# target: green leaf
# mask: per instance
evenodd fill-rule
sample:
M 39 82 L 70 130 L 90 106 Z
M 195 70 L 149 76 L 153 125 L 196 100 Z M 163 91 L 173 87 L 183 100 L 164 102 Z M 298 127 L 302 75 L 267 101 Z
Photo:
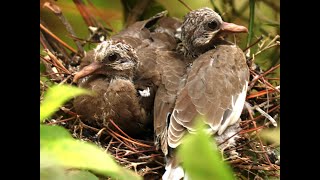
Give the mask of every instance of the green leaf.
M 40 145 L 41 147 L 41 142 L 47 143 L 47 141 L 50 141 L 62 139 L 73 139 L 70 133 L 64 128 L 60 126 L 54 126 L 42 125 L 40 124 Z
M 87 142 L 83 142 L 78 140 L 73 139 L 67 130 L 63 128 L 58 126 L 54 126 L 40 125 L 40 152 L 44 157 L 48 157 L 53 158 L 57 165 L 69 168 L 75 168 L 91 170 L 99 174 L 116 178 L 123 179 L 141 179 L 138 176 L 129 170 L 121 167 L 107 154 L 101 149 L 95 145 Z
M 97 177 L 93 174 L 87 171 L 81 170 L 67 170 L 60 166 L 59 163 L 52 158 L 47 155 L 43 153 L 40 153 L 40 179 L 51 180 L 61 179 L 68 180 L 98 180 L 98 177 Z
M 87 171 L 73 170 L 69 171 L 68 170 L 67 175 L 69 180 L 99 180 L 99 178 L 93 174 Z
M 53 158 L 48 156 L 47 154 L 43 153 L 40 150 L 40 179 L 50 180 L 63 179 L 67 179 L 65 172 L 65 171 L 62 166 L 59 166 L 58 162 L 54 159 Z
M 49 78 L 44 76 L 40 76 L 40 81 L 42 81 L 45 85 L 50 87 L 54 85 L 54 84 Z
M 43 73 L 46 71 L 46 68 L 44 64 L 42 63 L 40 63 L 40 72 Z
M 44 96 L 44 100 L 41 105 L 40 108 L 40 122 L 42 122 L 47 118 L 51 116 L 54 112 L 58 110 L 58 108 L 62 105 L 67 101 L 76 96 L 84 94 L 90 94 L 87 90 L 81 89 L 73 86 L 67 85 L 57 85 L 53 86 L 49 89 L 48 90 Z
M 197 133 L 193 134 L 189 134 L 185 137 L 184 141 L 181 146 L 178 150 L 178 157 L 181 158 L 184 167 L 190 179 L 205 180 L 210 179 L 221 180 L 219 179 L 228 180 L 233 180 L 233 174 L 230 168 L 222 160 L 221 155 L 217 149 L 217 146 L 213 142 L 213 138 L 211 137 L 204 131 L 202 123 L 199 123 L 197 127 Z
M 263 132 L 262 130 L 260 134 L 263 139 L 268 140 L 277 144 L 280 144 L 280 128 L 275 128 L 271 129 L 264 129 Z
M 249 17 L 250 15 L 249 20 L 249 32 L 247 40 L 247 46 L 250 45 L 253 35 L 254 24 L 255 12 L 255 0 L 249 0 L 249 4 L 250 12 Z

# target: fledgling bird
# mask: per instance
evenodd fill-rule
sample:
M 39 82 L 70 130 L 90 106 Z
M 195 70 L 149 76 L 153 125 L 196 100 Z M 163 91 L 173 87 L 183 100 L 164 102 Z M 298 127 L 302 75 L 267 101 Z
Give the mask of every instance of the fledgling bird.
M 154 127 L 157 139 L 156 144 L 160 145 L 167 159 L 166 166 L 166 171 L 162 179 L 180 179 L 186 176 L 184 171 L 181 167 L 181 162 L 176 158 L 174 149 L 179 147 L 182 139 L 187 133 L 191 133 L 195 131 L 194 123 L 197 116 L 203 116 L 208 127 L 208 132 L 216 137 L 217 141 L 223 141 L 235 133 L 239 128 L 238 122 L 244 105 L 249 77 L 249 70 L 247 66 L 245 56 L 241 49 L 235 45 L 223 39 L 223 36 L 229 33 L 234 33 L 247 32 L 247 28 L 231 23 L 224 22 L 218 14 L 211 9 L 207 8 L 202 8 L 190 12 L 185 16 L 184 21 L 181 27 L 181 44 L 177 48 L 179 53 L 183 55 L 188 65 L 186 73 L 182 78 L 182 80 L 174 79 L 172 84 L 179 84 L 178 93 L 170 97 L 175 100 L 168 103 L 164 98 L 158 96 L 158 91 L 155 98 L 155 107 L 158 106 L 163 108 L 155 108 L 154 113 L 160 115 L 154 118 Z M 164 94 L 170 92 L 170 89 L 163 88 Z M 231 140 L 230 144 L 235 143 Z
M 113 36 L 109 40 L 98 45 L 95 50 L 89 51 L 81 63 L 80 67 L 81 71 L 74 77 L 74 81 L 80 80 L 78 86 L 90 89 L 96 92 L 97 97 L 82 96 L 75 99 L 74 104 L 76 111 L 80 114 L 89 122 L 98 122 L 97 126 L 100 127 L 107 125 L 109 118 L 113 119 L 120 127 L 125 132 L 132 135 L 143 134 L 150 123 L 152 123 L 153 106 L 155 93 L 162 80 L 162 74 L 176 64 L 185 65 L 176 58 L 177 53 L 171 52 L 176 47 L 177 42 L 174 36 L 176 28 L 180 26 L 181 22 L 173 18 L 165 17 L 166 12 L 161 12 L 146 20 L 137 22 Z M 166 76 L 174 76 L 176 71 L 166 73 Z M 154 30 L 150 30 L 152 26 L 155 26 Z M 114 59 L 119 59 L 111 62 Z
M 77 86 L 88 89 L 94 92 L 96 96 L 91 96 L 87 95 L 79 96 L 74 99 L 74 106 L 77 113 L 83 116 L 81 119 L 91 124 L 93 123 L 100 127 L 108 126 L 109 119 L 111 119 L 126 133 L 133 136 L 146 133 L 148 128 L 146 127 L 152 123 L 150 106 L 153 104 L 149 104 L 149 105 L 141 103 L 141 99 L 138 95 L 137 91 L 133 83 L 133 77 L 138 65 L 137 56 L 135 50 L 129 45 L 123 42 L 119 41 L 108 40 L 101 43 L 92 51 L 87 55 L 83 61 L 85 65 L 74 77 L 75 82 L 79 81 Z M 88 66 L 86 61 L 90 61 Z

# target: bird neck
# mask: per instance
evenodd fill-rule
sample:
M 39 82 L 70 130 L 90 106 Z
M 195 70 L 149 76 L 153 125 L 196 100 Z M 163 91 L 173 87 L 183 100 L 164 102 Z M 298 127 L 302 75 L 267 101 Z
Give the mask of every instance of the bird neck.
M 193 60 L 202 54 L 211 49 L 213 49 L 217 46 L 213 43 L 199 47 L 195 47 L 191 44 L 186 43 L 182 42 L 182 43 L 178 45 L 177 50 L 181 55 L 182 53 L 184 57 L 188 60 L 194 59 Z
M 117 71 L 119 70 L 115 70 L 113 71 L 109 71 L 109 72 L 104 74 L 104 76 L 108 79 L 116 79 L 118 78 L 131 80 L 134 78 L 132 78 L 134 73 L 133 72 L 132 70 L 125 70 Z
M 183 54 L 186 59 L 189 60 L 193 60 L 202 54 L 212 49 L 214 49 L 219 45 L 233 45 L 233 43 L 228 41 L 222 37 L 221 37 L 214 39 L 214 41 L 199 47 L 194 47 L 191 42 L 187 42 L 183 41 L 177 45 L 177 51 L 181 54 Z

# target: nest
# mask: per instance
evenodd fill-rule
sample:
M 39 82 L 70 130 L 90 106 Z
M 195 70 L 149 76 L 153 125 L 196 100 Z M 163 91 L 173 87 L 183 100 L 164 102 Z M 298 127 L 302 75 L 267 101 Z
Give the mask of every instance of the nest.
M 224 150 L 225 159 L 232 167 L 236 176 L 240 179 L 263 179 L 270 176 L 279 177 L 280 169 L 280 164 L 279 153 L 280 145 L 263 140 L 259 135 L 260 131 L 267 128 L 273 128 L 279 122 L 280 106 L 280 87 L 279 78 L 267 78 L 273 71 L 280 67 L 280 64 L 274 66 L 267 70 L 263 71 L 254 62 L 255 55 L 262 54 L 266 50 L 279 45 L 279 35 L 268 41 L 261 38 L 243 50 L 247 52 L 252 47 L 258 45 L 260 50 L 256 53 L 247 57 L 248 66 L 250 67 L 250 80 L 245 107 L 241 116 L 242 120 L 240 124 L 242 130 L 238 132 L 239 137 L 236 147 Z M 113 156 L 116 161 L 122 166 L 133 170 L 145 179 L 160 179 L 164 171 L 165 160 L 162 152 L 155 149 L 153 135 L 139 139 L 134 139 L 126 134 L 111 120 L 109 126 L 102 129 L 98 129 L 81 121 L 81 117 L 74 112 L 71 101 L 67 103 L 49 120 L 45 123 L 60 125 L 69 130 L 75 138 L 94 143 Z M 97 27 L 95 31 L 85 41 L 75 37 L 71 26 L 63 16 L 59 7 L 50 3 L 45 3 L 45 7 L 53 11 L 62 21 L 77 44 L 78 50 L 75 50 L 55 35 L 46 27 L 44 22 L 40 22 L 40 43 L 44 47 L 46 55 L 40 55 L 40 60 L 46 67 L 46 71 L 40 75 L 47 78 L 40 81 L 41 99 L 44 91 L 48 88 L 47 80 L 54 83 L 63 84 L 72 84 L 72 77 L 78 70 L 79 62 L 84 54 L 83 46 L 87 43 L 93 43 L 98 42 L 105 37 L 109 36 L 110 30 L 100 25 L 92 16 L 89 24 L 89 17 L 84 17 L 88 26 Z M 239 153 L 237 157 L 229 157 L 228 153 L 233 150 Z M 67 53 L 66 49 L 70 50 L 72 53 Z M 119 131 L 112 131 L 115 127 Z M 88 11 L 83 8 L 79 11 Z M 78 1 L 77 6 L 81 6 Z

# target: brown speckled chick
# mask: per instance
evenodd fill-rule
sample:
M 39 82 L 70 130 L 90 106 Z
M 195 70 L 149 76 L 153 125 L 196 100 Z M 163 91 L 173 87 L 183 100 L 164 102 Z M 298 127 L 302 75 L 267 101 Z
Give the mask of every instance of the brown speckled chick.
M 134 49 L 129 45 L 123 43 L 125 42 L 108 40 L 103 42 L 97 46 L 95 50 L 88 53 L 86 57 L 91 63 L 88 65 L 83 67 L 81 71 L 78 72 L 74 78 L 75 82 L 79 80 L 78 85 L 80 87 L 88 89 L 94 92 L 95 96 L 88 96 L 88 95 L 76 97 L 74 101 L 74 106 L 77 113 L 82 116 L 81 119 L 91 124 L 93 123 L 101 127 L 108 126 L 109 119 L 111 119 L 125 132 L 133 136 L 145 133 L 147 130 L 147 125 L 151 123 L 151 118 L 146 106 L 141 104 L 140 99 L 137 95 L 138 94 L 132 80 L 137 67 L 137 56 Z M 86 59 L 83 60 L 85 63 Z

